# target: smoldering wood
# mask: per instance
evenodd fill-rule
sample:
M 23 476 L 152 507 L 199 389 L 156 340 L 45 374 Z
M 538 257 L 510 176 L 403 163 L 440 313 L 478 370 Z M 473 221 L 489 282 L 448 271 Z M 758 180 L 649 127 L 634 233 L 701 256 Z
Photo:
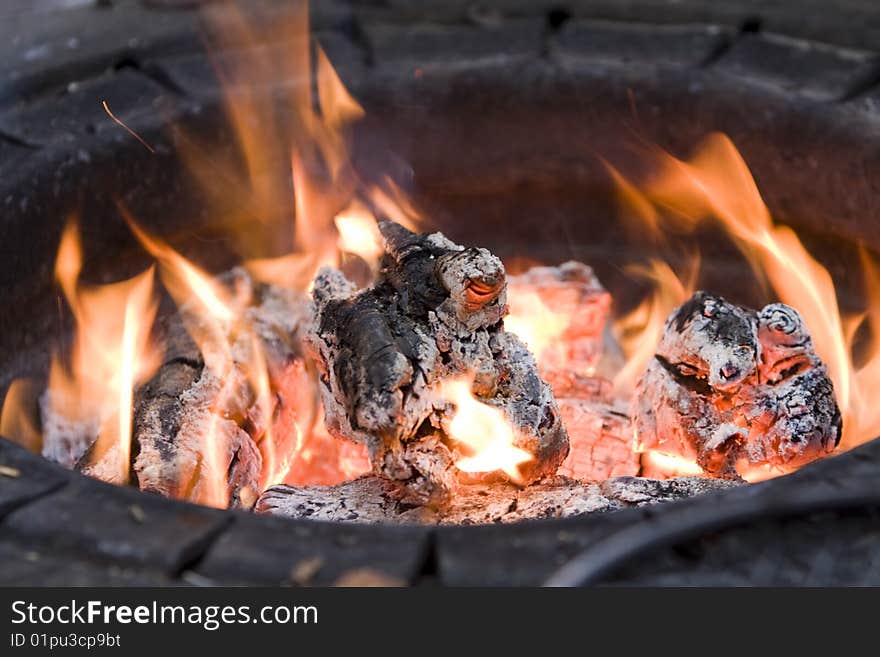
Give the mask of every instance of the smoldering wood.
M 633 477 L 616 477 L 600 483 L 581 482 L 564 476 L 552 476 L 524 488 L 501 482 L 458 486 L 456 497 L 444 508 L 408 505 L 400 501 L 393 481 L 371 474 L 334 486 L 291 487 L 283 485 L 273 487 L 264 492 L 255 506 L 255 512 L 293 518 L 364 523 L 481 524 L 518 521 L 527 519 L 571 517 L 684 498 L 730 487 L 736 482 L 704 478 L 678 478 L 660 481 Z
M 828 371 L 816 353 L 806 325 L 797 310 L 783 304 L 771 304 L 757 312 L 733 304 L 721 298 L 700 291 L 670 315 L 655 354 L 637 384 L 632 408 L 640 446 L 693 460 L 710 476 L 737 478 L 743 468 L 768 467 L 785 472 L 833 451 L 841 437 L 841 418 Z
M 474 375 L 472 392 L 485 403 L 499 407 L 517 430 L 517 446 L 531 453 L 534 458 L 520 470 L 527 484 L 554 473 L 568 452 L 568 440 L 549 386 L 539 377 L 534 359 L 518 337 L 504 331 L 502 320 L 506 305 L 506 277 L 502 262 L 483 248 L 463 248 L 439 234 L 416 234 L 391 221 L 379 220 L 386 250 L 376 282 L 360 292 L 337 270 L 325 269 L 317 276 L 314 287 L 316 321 L 307 341 L 320 370 L 322 399 L 330 433 L 368 446 L 375 473 L 390 480 L 404 503 L 442 506 L 451 502 L 459 477 L 454 465 L 458 447 L 448 440 L 448 424 L 455 411 L 440 392 L 441 384 L 452 377 Z
M 618 476 L 636 476 L 641 470 L 640 455 L 633 450 L 633 428 L 627 404 L 623 401 L 600 397 L 594 398 L 559 397 L 557 401 L 561 416 L 568 432 L 571 448 L 569 455 L 559 468 L 558 473 L 580 480 L 599 481 Z
M 197 502 L 250 508 L 264 485 L 264 452 L 280 455 L 292 454 L 297 436 L 293 423 L 299 421 L 308 427 L 317 401 L 301 350 L 301 333 L 308 318 L 308 299 L 296 292 L 269 285 L 255 284 L 243 270 L 237 268 L 223 277 L 225 283 L 248 295 L 252 300 L 241 321 L 249 328 L 223 337 L 231 359 L 229 370 L 219 372 L 206 365 L 206 358 L 190 335 L 208 332 L 201 316 L 185 306 L 164 323 L 165 361 L 154 376 L 136 391 L 133 418 L 132 481 L 143 490 Z M 101 479 L 118 470 L 115 446 L 103 447 L 99 439 L 80 461 L 77 468 Z M 254 347 L 262 350 L 272 394 L 268 409 L 257 403 L 257 391 L 246 365 L 254 362 Z
M 582 263 L 570 261 L 558 266 L 537 266 L 508 279 L 508 298 L 513 314 L 537 312 L 536 301 L 567 321 L 561 333 L 538 356 L 540 374 L 550 385 L 569 437 L 571 450 L 557 473 L 581 480 L 598 481 L 614 476 L 637 475 L 640 470 L 640 457 L 633 451 L 632 428 L 628 405 L 612 396 L 612 383 L 598 373 L 617 371 L 622 364 L 619 350 L 610 335 L 607 324 L 612 299 L 589 267 Z
M 523 312 L 529 312 L 530 299 L 536 299 L 552 312 L 565 318 L 566 325 L 559 336 L 538 357 L 542 376 L 550 383 L 556 394 L 556 380 L 568 378 L 572 375 L 593 376 L 606 352 L 606 326 L 611 306 L 611 296 L 601 284 L 591 268 L 581 262 L 569 261 L 557 266 L 536 266 L 508 279 L 508 297 L 514 313 L 521 307 Z

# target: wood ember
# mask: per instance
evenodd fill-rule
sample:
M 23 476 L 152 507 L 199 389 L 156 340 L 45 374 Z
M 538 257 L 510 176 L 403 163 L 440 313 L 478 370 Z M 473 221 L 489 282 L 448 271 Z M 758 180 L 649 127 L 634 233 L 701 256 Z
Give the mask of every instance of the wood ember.
M 543 266 L 533 267 L 519 275 L 508 277 L 508 297 L 512 314 L 525 316 L 536 311 L 534 305 L 538 303 L 564 321 L 561 334 L 536 355 L 542 376 L 551 385 L 558 397 L 557 383 L 562 384 L 572 375 L 593 376 L 605 352 L 605 329 L 611 306 L 611 297 L 601 284 L 590 267 L 580 262 L 570 261 L 557 266 Z
M 637 384 L 633 410 L 640 445 L 695 461 L 708 474 L 719 477 L 736 477 L 745 468 L 766 467 L 787 470 L 831 452 L 840 440 L 841 418 L 827 370 L 815 352 L 810 335 L 798 311 L 783 304 L 771 304 L 757 312 L 733 304 L 721 298 L 700 291 L 668 317 L 657 352 Z
M 319 273 L 314 286 L 316 321 L 308 340 L 321 374 L 321 391 L 329 432 L 368 446 L 375 473 L 394 481 L 399 495 L 406 503 L 438 505 L 449 503 L 460 475 L 453 466 L 458 448 L 448 440 L 448 425 L 454 410 L 438 391 L 449 377 L 474 375 L 473 393 L 481 400 L 501 409 L 517 430 L 517 445 L 535 457 L 520 470 L 527 484 L 554 473 L 568 452 L 568 440 L 549 386 L 539 378 L 534 359 L 517 336 L 505 332 L 501 320 L 506 307 L 506 278 L 502 262 L 483 248 L 462 248 L 440 234 L 417 235 L 392 222 L 379 221 L 386 251 L 375 285 L 358 293 L 339 271 L 326 269 Z
M 556 400 L 569 436 L 571 451 L 559 470 L 559 474 L 582 480 L 599 481 L 618 476 L 638 475 L 641 469 L 640 455 L 633 450 L 633 430 L 626 403 L 601 398 L 593 399 L 563 397 Z
M 255 508 L 257 512 L 293 518 L 368 523 L 481 524 L 514 522 L 527 519 L 569 517 L 683 498 L 725 488 L 735 484 L 731 481 L 702 478 L 679 478 L 660 481 L 631 477 L 616 477 L 600 484 L 577 481 L 563 476 L 550 477 L 524 488 L 501 482 L 467 485 L 460 485 L 450 505 L 443 508 L 409 505 L 401 502 L 391 481 L 377 475 L 367 475 L 354 480 L 332 486 L 293 487 L 284 485 L 272 487 L 263 493 Z
M 612 299 L 588 266 L 574 261 L 554 267 L 540 266 L 508 279 L 508 299 L 514 320 L 542 321 L 540 313 L 530 315 L 543 306 L 565 322 L 561 333 L 537 355 L 540 374 L 551 386 L 569 437 L 571 450 L 558 472 L 576 479 L 598 481 L 614 476 L 637 475 L 640 470 L 640 458 L 633 450 L 632 427 L 627 406 L 611 397 L 611 382 L 597 375 L 597 370 L 614 369 L 614 364 L 608 362 L 618 352 L 606 329 Z
M 298 436 L 296 422 L 307 428 L 313 423 L 317 399 L 300 347 L 302 330 L 308 318 L 308 300 L 298 293 L 273 286 L 254 284 L 243 270 L 237 269 L 225 276 L 225 282 L 252 300 L 241 320 L 225 337 L 223 348 L 232 357 L 228 369 L 221 371 L 206 365 L 206 357 L 190 336 L 208 332 L 204 320 L 185 306 L 165 326 L 166 357 L 164 365 L 136 394 L 133 421 L 133 482 L 145 490 L 196 502 L 250 508 L 263 488 L 264 461 L 270 452 L 278 459 L 295 453 Z M 106 479 L 119 470 L 115 445 L 103 448 L 99 439 L 77 465 L 83 472 Z M 257 402 L 257 391 L 248 365 L 255 363 L 254 351 L 258 347 L 263 353 L 273 394 L 268 411 Z M 262 443 L 271 436 L 272 445 Z

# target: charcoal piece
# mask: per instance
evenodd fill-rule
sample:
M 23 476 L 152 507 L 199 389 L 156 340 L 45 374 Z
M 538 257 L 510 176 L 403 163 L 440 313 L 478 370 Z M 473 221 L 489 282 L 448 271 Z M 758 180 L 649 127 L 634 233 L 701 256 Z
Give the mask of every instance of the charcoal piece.
M 696 462 L 710 476 L 736 478 L 756 467 L 785 472 L 831 452 L 840 440 L 841 420 L 828 371 L 815 352 L 805 323 L 796 310 L 783 304 L 771 304 L 757 312 L 733 304 L 721 298 L 700 291 L 668 317 L 657 350 L 637 384 L 632 407 L 639 446 Z
M 481 401 L 501 409 L 516 431 L 515 445 L 534 457 L 520 468 L 521 483 L 529 483 L 553 473 L 568 453 L 568 440 L 549 386 L 539 377 L 534 359 L 517 336 L 505 332 L 501 321 L 506 309 L 506 281 L 503 263 L 485 249 L 459 247 L 439 233 L 418 235 L 388 220 L 378 221 L 386 246 L 378 278 L 371 287 L 358 292 L 338 270 L 323 269 L 314 283 L 315 324 L 306 341 L 320 371 L 322 397 L 329 433 L 368 446 L 375 473 L 395 482 L 395 487 L 409 503 L 442 506 L 450 501 L 459 474 L 450 468 L 460 448 L 448 439 L 447 427 L 455 410 L 442 393 L 443 383 L 453 377 L 473 377 L 472 392 Z
M 752 427 L 746 449 L 750 463 L 763 463 L 788 470 L 798 467 L 820 455 L 833 451 L 841 439 L 842 420 L 828 372 L 816 353 L 806 325 L 797 310 L 783 304 L 771 304 L 762 309 L 757 318 L 762 355 L 759 365 L 759 385 L 744 411 Z

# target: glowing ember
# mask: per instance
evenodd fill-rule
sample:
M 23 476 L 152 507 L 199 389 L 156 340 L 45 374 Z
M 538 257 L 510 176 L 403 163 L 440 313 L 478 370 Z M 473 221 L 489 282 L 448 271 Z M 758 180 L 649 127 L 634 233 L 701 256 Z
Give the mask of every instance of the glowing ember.
M 464 447 L 471 453 L 455 462 L 456 467 L 465 472 L 485 472 L 504 471 L 514 482 L 522 482 L 519 466 L 532 460 L 533 456 L 526 451 L 514 446 L 514 430 L 501 410 L 479 401 L 472 393 L 472 376 L 443 381 L 439 394 L 456 406 L 455 415 L 448 426 L 449 437 Z
M 571 318 L 567 314 L 555 311 L 546 305 L 537 293 L 527 291 L 517 294 L 510 294 L 508 298 L 509 304 L 509 313 L 505 320 L 505 328 L 518 335 L 538 359 L 558 360 L 553 351 L 563 349 L 560 339 L 570 325 Z

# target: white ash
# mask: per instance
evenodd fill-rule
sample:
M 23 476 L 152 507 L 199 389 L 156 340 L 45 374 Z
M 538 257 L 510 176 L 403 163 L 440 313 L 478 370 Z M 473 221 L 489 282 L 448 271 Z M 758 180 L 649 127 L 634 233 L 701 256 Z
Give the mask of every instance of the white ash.
M 577 481 L 563 476 L 550 477 L 523 488 L 506 483 L 462 485 L 449 505 L 443 507 L 413 506 L 401 503 L 390 481 L 374 475 L 368 475 L 334 486 L 293 487 L 277 486 L 265 491 L 255 506 L 256 512 L 291 518 L 362 523 L 475 524 L 506 523 L 530 519 L 571 517 L 673 500 L 722 489 L 736 484 L 726 481 L 701 478 L 680 478 L 661 481 L 630 477 L 616 477 L 600 484 Z
M 100 428 L 101 419 L 97 415 L 81 418 L 71 418 L 66 416 L 63 409 L 72 405 L 61 399 L 57 399 L 51 390 L 47 390 L 39 397 L 40 416 L 42 431 L 42 456 L 67 468 L 72 468 L 96 439 Z

